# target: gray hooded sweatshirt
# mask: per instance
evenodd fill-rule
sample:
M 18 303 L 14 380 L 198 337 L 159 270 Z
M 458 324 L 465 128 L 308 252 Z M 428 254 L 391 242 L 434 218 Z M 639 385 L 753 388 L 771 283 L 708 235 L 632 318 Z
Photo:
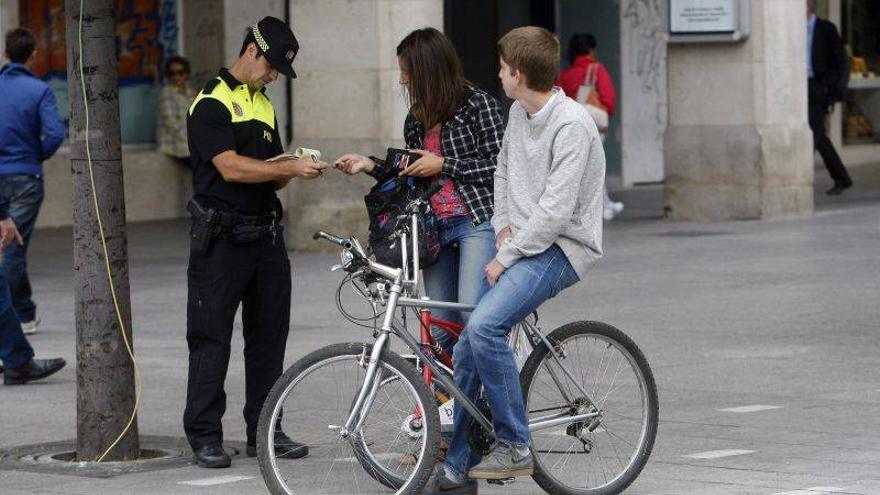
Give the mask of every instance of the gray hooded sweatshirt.
M 579 278 L 583 279 L 588 268 L 602 256 L 603 193 L 605 173 L 605 154 L 597 127 L 583 106 L 566 96 L 560 88 L 554 88 L 555 95 L 536 114 L 529 116 L 518 101 L 512 104 L 494 177 L 495 210 L 492 223 L 497 235 L 504 227 L 510 227 L 513 233 L 500 248 L 496 258 L 508 269 L 521 258 L 538 255 L 555 243 L 563 250 Z

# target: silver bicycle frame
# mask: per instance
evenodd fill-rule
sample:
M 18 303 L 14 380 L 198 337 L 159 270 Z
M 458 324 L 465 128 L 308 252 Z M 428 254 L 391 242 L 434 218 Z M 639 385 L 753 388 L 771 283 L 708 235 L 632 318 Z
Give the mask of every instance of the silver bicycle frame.
M 398 307 L 411 307 L 421 309 L 444 309 L 470 313 L 475 309 L 475 305 L 410 297 L 401 294 L 417 294 L 420 268 L 418 237 L 418 219 L 416 214 L 412 214 L 410 228 L 412 247 L 412 271 L 411 273 L 407 247 L 410 241 L 410 235 L 403 231 L 400 236 L 402 268 L 397 269 L 371 261 L 367 265 L 370 271 L 392 282 L 382 326 L 371 351 L 365 379 L 346 421 L 340 429 L 340 434 L 344 437 L 359 429 L 368 415 L 381 381 L 376 379 L 380 356 L 387 345 L 391 332 L 400 337 L 419 359 L 434 372 L 433 377 L 451 392 L 461 406 L 495 439 L 494 429 L 489 421 L 472 401 L 466 397 L 450 378 L 440 371 L 440 365 L 423 351 L 422 347 L 406 328 L 395 320 L 394 315 Z M 529 431 L 536 431 L 560 425 L 576 423 L 599 416 L 599 411 L 569 416 L 567 410 L 537 418 L 529 422 Z M 527 332 L 533 339 L 536 335 L 547 348 L 554 361 L 594 409 L 598 409 L 590 394 L 574 377 L 561 361 L 555 349 L 546 337 L 532 325 L 526 325 Z M 549 374 L 567 401 L 572 401 L 556 372 L 546 364 Z

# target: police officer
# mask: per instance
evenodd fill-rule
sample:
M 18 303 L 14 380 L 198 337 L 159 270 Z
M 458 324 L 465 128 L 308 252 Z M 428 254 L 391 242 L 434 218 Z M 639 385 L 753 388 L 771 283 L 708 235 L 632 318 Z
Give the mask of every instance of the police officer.
M 210 468 L 230 467 L 231 459 L 222 447 L 223 439 L 221 420 L 227 404 L 224 383 L 228 367 L 233 320 L 240 304 L 242 308 L 246 386 L 245 418 L 247 429 L 247 455 L 256 456 L 256 432 L 260 410 L 270 389 L 281 373 L 289 325 L 291 293 L 290 264 L 281 234 L 281 207 L 275 192 L 295 178 L 312 179 L 319 176 L 327 164 L 306 159 L 271 162 L 264 161 L 283 152 L 273 107 L 266 95 L 264 86 L 274 81 L 280 73 L 295 79 L 291 65 L 300 45 L 286 23 L 274 17 L 266 17 L 248 29 L 238 59 L 203 88 L 190 107 L 187 126 L 193 169 L 194 196 L 188 207 L 193 217 L 188 275 L 187 338 L 189 350 L 189 371 L 184 428 L 198 465 Z M 280 430 L 275 431 L 276 455 L 293 458 L 307 456 L 309 448 L 290 439 Z

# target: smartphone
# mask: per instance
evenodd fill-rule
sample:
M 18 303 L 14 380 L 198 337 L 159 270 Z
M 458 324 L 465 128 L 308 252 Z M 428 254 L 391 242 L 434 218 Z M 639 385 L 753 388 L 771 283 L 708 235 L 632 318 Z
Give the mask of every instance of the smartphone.
M 386 163 L 391 164 L 392 169 L 399 170 L 405 169 L 421 157 L 420 155 L 404 149 L 388 148 L 386 158 Z

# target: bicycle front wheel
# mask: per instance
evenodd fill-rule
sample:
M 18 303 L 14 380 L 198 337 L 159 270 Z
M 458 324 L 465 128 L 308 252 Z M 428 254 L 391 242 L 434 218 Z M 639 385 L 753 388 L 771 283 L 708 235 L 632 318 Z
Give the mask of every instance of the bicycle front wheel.
M 387 493 L 388 478 L 397 480 L 394 493 L 410 495 L 420 492 L 430 475 L 438 452 L 440 428 L 433 397 L 412 365 L 391 351 L 383 351 L 378 364 L 377 377 L 381 384 L 377 389 L 374 401 L 360 428 L 344 436 L 340 432 L 364 383 L 372 346 L 368 344 L 348 343 L 329 346 L 307 355 L 288 369 L 275 384 L 264 405 L 259 422 L 257 444 L 260 469 L 271 494 L 288 494 Z M 292 439 L 309 446 L 309 455 L 301 459 L 287 459 L 283 447 L 275 444 L 276 430 L 281 430 Z
M 628 487 L 636 478 L 646 463 L 652 449 L 658 425 L 658 402 L 655 382 L 645 357 L 632 340 L 619 330 L 604 323 L 583 321 L 571 323 L 552 331 L 546 338 L 554 348 L 551 352 L 545 344 L 537 346 L 523 368 L 520 376 L 530 423 L 535 470 L 533 478 L 547 492 L 554 495 L 616 495 Z M 558 422 L 566 417 L 589 415 L 588 419 L 565 421 L 548 428 L 537 428 L 542 421 Z M 576 386 L 569 375 L 581 386 Z M 588 392 L 589 400 L 581 390 Z

